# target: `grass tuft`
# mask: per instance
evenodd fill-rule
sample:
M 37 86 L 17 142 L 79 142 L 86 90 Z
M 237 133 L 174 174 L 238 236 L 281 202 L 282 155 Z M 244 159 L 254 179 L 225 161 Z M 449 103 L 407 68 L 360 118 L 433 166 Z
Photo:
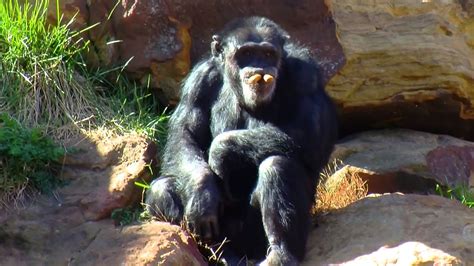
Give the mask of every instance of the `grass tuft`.
M 342 171 L 338 171 L 343 162 L 335 160 L 329 164 L 323 171 L 320 176 L 321 176 L 319 184 L 317 188 L 316 199 L 312 212 L 313 214 L 318 215 L 324 214 L 335 210 L 343 208 L 354 202 L 367 196 L 368 190 L 367 184 L 357 175 L 349 175 Z
M 57 26 L 52 26 L 46 23 L 49 0 L 37 0 L 33 5 L 26 1 L 23 5 L 16 0 L 5 0 L 0 2 L 0 58 L 2 58 L 0 65 L 0 111 L 9 113 L 15 116 L 21 123 L 30 127 L 42 127 L 45 133 L 54 133 L 54 137 L 58 139 L 67 137 L 68 133 L 76 127 L 74 121 L 85 119 L 97 111 L 97 99 L 94 95 L 92 87 L 85 83 L 83 77 L 75 70 L 84 65 L 79 53 L 87 48 L 87 43 L 78 38 L 78 34 L 68 28 L 68 24 L 61 24 Z
M 474 208 L 474 191 L 468 187 L 466 186 L 458 186 L 454 188 L 450 188 L 437 184 L 436 187 L 435 191 L 437 195 L 451 199 L 460 201 L 461 203 L 469 208 Z
M 140 208 L 130 207 L 126 207 L 128 208 L 118 208 L 112 211 L 111 215 L 111 219 L 113 219 L 117 227 L 118 226 L 125 226 L 133 224 L 138 223 L 146 222 L 151 220 L 151 216 L 149 216 L 147 212 L 144 211 Z
M 110 82 L 106 77 L 106 73 L 98 73 L 94 74 L 95 80 L 101 80 L 101 84 L 109 89 L 105 91 L 102 96 L 107 100 L 107 105 L 112 112 L 106 112 L 98 113 L 96 126 L 104 128 L 116 134 L 123 134 L 133 132 L 137 134 L 146 136 L 152 139 L 157 139 L 159 145 L 163 145 L 167 132 L 168 121 L 170 116 L 166 109 L 162 110 L 161 106 L 157 99 L 153 96 L 149 83 L 145 85 L 140 85 L 122 76 L 121 71 L 113 74 L 118 77 L 114 82 Z

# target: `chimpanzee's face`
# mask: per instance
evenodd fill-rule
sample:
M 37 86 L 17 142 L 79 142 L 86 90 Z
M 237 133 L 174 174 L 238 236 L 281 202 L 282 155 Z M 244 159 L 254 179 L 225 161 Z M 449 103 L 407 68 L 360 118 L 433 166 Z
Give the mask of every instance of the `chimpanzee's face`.
M 238 48 L 234 56 L 235 61 L 239 68 L 239 77 L 241 84 L 242 93 L 247 106 L 255 106 L 270 100 L 275 90 L 275 85 L 278 77 L 279 57 L 278 51 L 269 42 L 262 42 L 260 43 L 246 43 Z
M 236 92 L 240 97 L 241 103 L 248 108 L 253 109 L 271 100 L 275 91 L 281 59 L 282 47 L 276 43 L 280 40 L 272 39 L 272 32 L 240 31 L 235 34 L 232 39 L 231 45 L 228 44 L 225 54 L 226 75 L 233 79 L 232 84 L 234 84 L 234 90 L 240 90 Z

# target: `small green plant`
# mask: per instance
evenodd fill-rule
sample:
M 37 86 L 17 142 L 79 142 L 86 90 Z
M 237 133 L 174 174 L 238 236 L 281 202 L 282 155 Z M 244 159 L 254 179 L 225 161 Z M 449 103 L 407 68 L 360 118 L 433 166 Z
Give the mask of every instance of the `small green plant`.
M 126 208 L 119 208 L 112 211 L 111 216 L 111 217 L 114 221 L 116 225 L 123 226 L 130 225 L 134 223 L 138 223 L 145 222 L 151 220 L 151 218 L 147 212 L 145 211 L 140 207 L 128 207 Z
M 474 208 L 474 191 L 470 190 L 467 186 L 458 186 L 454 188 L 445 187 L 438 184 L 437 183 L 435 190 L 438 195 L 448 198 L 460 201 L 463 205 L 465 205 L 469 208 Z
M 58 161 L 65 153 L 64 149 L 58 146 L 38 129 L 34 129 L 30 130 L 22 126 L 15 120 L 5 113 L 0 113 L 0 204 L 8 204 L 9 199 L 15 200 L 18 193 L 28 186 L 32 186 L 42 193 L 48 193 L 62 182 L 55 176 L 58 172 L 60 165 Z
M 150 188 L 150 185 L 146 183 L 148 182 L 139 182 L 137 181 L 133 183 L 135 184 L 135 185 L 143 189 L 143 193 L 144 192 L 148 189 Z
M 129 208 L 120 208 L 113 210 L 111 214 L 111 218 L 114 220 L 116 225 L 118 225 L 123 226 L 132 224 L 134 222 L 138 221 L 138 218 L 141 212 L 140 210 L 136 210 Z

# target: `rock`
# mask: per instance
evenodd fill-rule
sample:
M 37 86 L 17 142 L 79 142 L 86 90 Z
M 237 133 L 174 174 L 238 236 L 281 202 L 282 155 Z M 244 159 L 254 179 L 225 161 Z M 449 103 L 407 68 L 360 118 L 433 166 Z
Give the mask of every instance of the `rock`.
M 207 265 L 200 254 L 194 241 L 187 233 L 177 226 L 161 222 L 132 226 L 128 226 L 122 229 L 110 227 L 100 231 L 87 248 L 71 259 L 72 265 L 120 265 L 125 263 L 127 265 Z
M 58 189 L 51 195 L 39 195 L 22 209 L 0 211 L 0 265 L 117 265 L 121 264 L 132 265 L 205 265 L 204 261 L 191 237 L 178 227 L 165 223 L 149 223 L 117 228 L 110 218 L 111 210 L 136 204 L 141 200 L 142 190 L 133 183 L 136 181 L 147 182 L 151 177 L 148 169 L 156 164 L 156 145 L 139 135 L 114 136 L 91 135 L 79 141 L 72 141 L 76 151 L 63 158 L 64 165 L 61 176 L 67 181 L 67 185 Z
M 474 212 L 456 201 L 436 196 L 388 194 L 366 198 L 334 213 L 329 214 L 321 218 L 318 225 L 310 234 L 304 265 L 432 265 L 469 265 L 474 262 Z
M 427 163 L 431 173 L 435 173 L 435 176 L 439 179 L 444 179 L 444 183 L 453 186 L 457 184 L 463 184 L 474 188 L 474 143 L 470 143 L 467 145 L 449 145 L 438 147 L 427 154 Z
M 370 254 L 358 257 L 348 262 L 342 263 L 342 265 L 350 266 L 363 265 L 417 265 L 424 265 L 427 263 L 431 264 L 432 263 L 436 265 L 462 265 L 458 259 L 440 250 L 429 247 L 419 242 L 407 242 L 392 248 L 382 247 L 378 250 Z
M 435 182 L 453 187 L 460 186 L 474 187 L 474 143 L 444 135 L 438 135 L 410 130 L 385 130 L 364 132 L 350 136 L 340 142 L 336 147 L 331 157 L 342 160 L 343 168 L 336 174 L 351 175 L 356 174 L 368 182 L 369 193 L 398 192 L 425 192 L 434 188 Z
M 2 224 L 0 231 L 2 238 L 0 248 L 0 265 L 7 265 L 102 265 L 206 265 L 194 241 L 188 234 L 177 226 L 159 222 L 128 226 L 123 228 L 115 227 L 112 221 L 108 220 L 97 222 L 86 222 L 79 220 L 69 224 L 64 221 L 55 221 L 51 220 L 47 223 L 39 217 L 34 217 L 31 224 L 25 225 L 26 220 L 21 220 L 19 226 L 30 232 L 19 232 L 11 229 L 12 224 Z M 55 229 L 45 233 L 37 234 L 38 224 L 42 224 L 43 228 Z M 53 214 L 48 213 L 49 218 L 58 217 Z M 36 233 L 38 238 L 31 238 Z
M 344 62 L 344 57 L 336 38 L 334 24 L 323 0 L 313 1 L 307 0 L 290 3 L 283 1 L 251 1 L 244 4 L 239 0 L 223 1 L 208 1 L 202 0 L 194 1 L 172 0 L 129 0 L 117 1 L 99 0 L 93 1 L 81 0 L 60 1 L 60 8 L 65 15 L 66 21 L 78 12 L 76 21 L 73 25 L 75 29 L 82 29 L 95 24 L 100 23 L 82 36 L 91 41 L 92 49 L 89 49 L 88 60 L 91 65 L 112 66 L 128 62 L 126 72 L 131 76 L 146 83 L 150 74 L 152 75 L 151 86 L 159 89 L 159 95 L 166 100 L 177 101 L 179 94 L 179 84 L 188 72 L 192 63 L 196 63 L 204 53 L 209 53 L 211 36 L 221 29 L 226 22 L 238 17 L 256 15 L 267 16 L 279 23 L 301 42 L 308 45 L 321 63 L 325 80 L 332 76 Z M 57 22 L 55 1 L 51 1 L 49 12 L 50 22 Z
M 355 0 L 331 1 L 327 1 L 336 23 L 337 35 L 346 57 L 346 63 L 339 73 L 332 78 L 327 87 L 328 92 L 337 103 L 341 111 L 342 133 L 349 133 L 370 127 L 379 128 L 390 126 L 403 127 L 473 139 L 474 133 L 474 92 L 472 88 L 474 84 L 474 18 L 471 1 L 456 0 L 450 1 L 435 0 L 425 1 L 402 0 L 396 2 L 388 0 L 363 2 Z
M 62 204 L 71 204 L 79 206 L 88 220 L 97 220 L 109 217 L 114 209 L 130 206 L 139 202 L 141 198 L 141 188 L 135 185 L 136 181 L 145 182 L 151 181 L 151 174 L 149 170 L 149 166 L 153 167 L 156 163 L 156 144 L 142 137 L 135 135 L 125 136 L 105 139 L 101 137 L 97 137 L 81 142 L 75 147 L 78 151 L 64 158 L 64 167 L 61 176 L 71 184 L 58 190 L 58 195 L 61 200 Z

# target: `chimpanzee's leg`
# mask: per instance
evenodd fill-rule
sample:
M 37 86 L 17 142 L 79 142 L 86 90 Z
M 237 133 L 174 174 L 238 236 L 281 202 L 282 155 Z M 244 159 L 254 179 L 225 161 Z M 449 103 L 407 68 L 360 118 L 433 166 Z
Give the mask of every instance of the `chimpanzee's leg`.
M 247 200 L 249 196 L 253 191 L 255 187 L 258 174 L 258 167 L 263 160 L 272 155 L 287 155 L 294 154 L 294 145 L 287 135 L 277 129 L 270 126 L 261 126 L 263 127 L 245 130 L 233 130 L 222 133 L 215 137 L 210 146 L 208 164 L 216 175 L 223 180 L 225 192 L 231 200 Z
M 300 163 L 293 159 L 280 156 L 271 156 L 263 161 L 259 167 L 259 175 L 257 185 L 252 196 L 252 205 L 257 205 L 260 209 L 262 216 L 263 224 L 269 244 L 269 251 L 266 259 L 263 264 L 274 265 L 295 265 L 304 258 L 307 237 L 310 224 L 310 209 L 313 201 L 315 185 L 315 177 L 310 177 L 306 171 Z
M 149 213 L 158 218 L 171 223 L 178 224 L 181 222 L 183 215 L 183 207 L 181 199 L 177 192 L 174 178 L 170 177 L 161 176 L 153 181 L 150 185 L 150 189 L 148 189 L 145 202 L 146 208 L 149 212 Z
M 262 223 L 260 211 L 257 207 L 250 206 L 248 200 L 246 201 L 236 202 L 234 206 L 226 208 L 224 217 L 222 217 L 222 238 L 226 237 L 229 242 L 224 247 L 224 251 L 223 256 L 228 263 L 227 265 L 252 265 L 251 261 L 262 261 L 265 257 L 268 243 Z M 242 213 L 243 210 L 245 214 Z
M 267 242 L 263 227 L 259 207 L 250 206 L 249 198 L 256 186 L 258 174 L 258 161 L 256 145 L 258 139 L 254 138 L 249 138 L 252 132 L 248 130 L 235 130 L 222 133 L 215 138 L 212 143 L 209 152 L 209 158 L 208 162 L 211 168 L 218 177 L 222 180 L 225 198 L 224 210 L 220 217 L 221 239 L 226 238 L 231 241 L 225 247 L 223 254 L 227 262 L 233 265 L 246 265 L 246 259 L 253 259 L 257 258 L 262 259 L 265 255 Z
M 252 192 L 255 186 L 258 172 L 257 165 L 250 153 L 255 150 L 254 143 L 246 139 L 248 134 L 248 130 L 235 130 L 222 133 L 213 140 L 209 152 L 209 158 L 208 163 L 212 170 L 218 177 L 222 179 L 223 183 L 225 197 L 229 200 L 234 201 L 246 200 Z

